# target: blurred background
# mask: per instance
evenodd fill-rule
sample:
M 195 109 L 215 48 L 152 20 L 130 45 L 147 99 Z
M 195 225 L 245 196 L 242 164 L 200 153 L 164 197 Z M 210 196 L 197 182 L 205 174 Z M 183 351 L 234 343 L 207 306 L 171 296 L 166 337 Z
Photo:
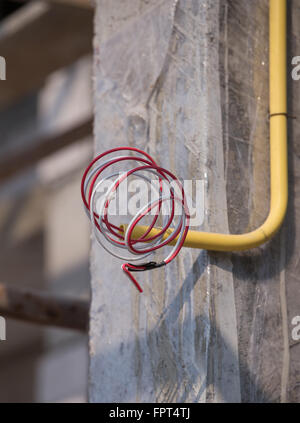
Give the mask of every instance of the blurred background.
M 6 319 L 6 341 L 0 341 L 0 402 L 86 402 L 87 396 L 88 339 L 82 324 L 77 323 L 76 306 L 71 302 L 80 300 L 88 306 L 89 298 L 89 224 L 82 207 L 79 188 L 82 172 L 92 156 L 92 92 L 91 63 L 93 24 L 93 4 L 86 0 L 29 1 L 0 1 L 0 55 L 6 59 L 6 80 L 0 80 L 0 311 L 0 315 L 15 317 Z M 69 305 L 67 316 L 57 316 L 54 304 L 64 305 L 64 300 Z

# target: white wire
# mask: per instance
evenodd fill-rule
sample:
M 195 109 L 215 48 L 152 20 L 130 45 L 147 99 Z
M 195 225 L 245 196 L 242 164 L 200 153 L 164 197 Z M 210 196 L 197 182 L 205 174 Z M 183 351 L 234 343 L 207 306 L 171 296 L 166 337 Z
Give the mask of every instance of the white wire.
M 162 243 L 165 245 L 172 236 L 174 231 L 178 231 L 181 225 L 180 233 L 177 240 L 173 248 L 164 260 L 167 261 L 174 254 L 180 243 L 184 234 L 187 223 L 187 212 L 184 205 L 184 198 L 171 196 L 172 190 L 171 183 L 165 175 L 163 181 L 169 186 L 170 195 L 162 195 L 161 191 L 155 187 L 156 192 L 158 192 L 159 198 L 149 202 L 140 209 L 130 221 L 126 229 L 124 236 L 124 245 L 115 244 L 115 240 L 110 239 L 109 234 L 113 238 L 114 235 L 104 225 L 103 220 L 109 211 L 104 205 L 111 201 L 116 192 L 114 189 L 118 183 L 118 189 L 121 189 L 122 182 L 126 179 L 129 171 L 125 171 L 121 173 L 119 172 L 112 173 L 105 177 L 95 183 L 91 194 L 90 205 L 90 210 L 85 207 L 86 211 L 90 218 L 94 235 L 96 240 L 108 253 L 117 258 L 126 261 L 138 261 L 147 257 L 155 252 L 140 253 L 132 250 L 129 241 L 129 236 L 137 220 L 147 209 L 156 207 L 159 208 L 159 204 L 172 201 L 179 203 L 181 207 L 181 214 L 175 227 L 173 221 L 170 225 L 173 229 L 164 241 L 163 237 L 167 231 L 163 232 L 158 238 L 150 242 L 145 240 L 145 246 L 138 247 L 134 246 L 135 250 L 147 249 L 154 246 L 158 249 Z M 116 156 L 101 163 L 96 163 L 94 167 L 87 173 L 84 185 L 84 194 L 87 195 L 88 187 L 91 180 L 100 168 L 114 161 L 113 165 L 119 164 L 115 161 L 126 156 Z M 103 184 L 116 176 L 118 176 L 111 184 L 105 194 L 101 196 L 101 204 L 99 210 L 96 210 L 96 197 L 99 192 L 103 192 L 100 189 Z M 105 240 L 116 248 L 121 249 L 125 249 L 130 252 L 131 256 L 122 255 L 117 253 L 105 244 Z M 138 169 L 130 174 L 142 179 L 151 184 L 153 180 L 145 176 Z M 161 176 L 158 171 L 150 167 L 141 170 L 144 172 L 153 174 L 160 180 Z M 137 157 L 132 159 L 132 164 L 135 162 L 143 163 L 142 166 L 148 166 Z M 163 216 L 163 229 L 168 221 L 168 215 Z M 97 220 L 100 230 L 96 227 L 95 214 L 100 215 Z M 181 186 L 180 182 L 176 180 L 179 187 Z

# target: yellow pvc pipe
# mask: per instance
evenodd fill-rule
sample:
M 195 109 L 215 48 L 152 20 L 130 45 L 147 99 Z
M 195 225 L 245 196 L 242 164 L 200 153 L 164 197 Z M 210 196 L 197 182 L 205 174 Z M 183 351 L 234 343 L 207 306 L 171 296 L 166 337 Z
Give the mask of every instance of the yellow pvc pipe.
M 286 65 L 286 9 L 287 5 L 286 0 L 269 0 L 269 73 L 270 95 L 270 204 L 269 215 L 263 224 L 258 228 L 251 232 L 237 235 L 194 231 L 190 230 L 187 235 L 184 246 L 186 247 L 220 251 L 233 251 L 244 250 L 259 246 L 273 237 L 280 227 L 284 219 L 287 207 L 288 195 L 287 139 L 287 106 Z M 147 230 L 147 226 L 137 226 L 133 232 L 133 238 L 138 238 Z M 148 236 L 153 236 L 160 229 L 153 229 Z

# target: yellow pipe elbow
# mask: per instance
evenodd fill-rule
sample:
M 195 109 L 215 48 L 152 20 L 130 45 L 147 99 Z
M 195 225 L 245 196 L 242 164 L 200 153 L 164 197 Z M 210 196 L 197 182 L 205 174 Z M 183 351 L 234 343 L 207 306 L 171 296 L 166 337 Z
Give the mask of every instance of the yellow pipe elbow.
M 288 197 L 288 177 L 287 154 L 287 106 L 286 65 L 286 0 L 269 0 L 269 73 L 270 95 L 270 205 L 269 215 L 263 224 L 258 228 L 251 232 L 237 235 L 194 231 L 190 230 L 187 235 L 184 245 L 186 247 L 220 251 L 233 251 L 244 250 L 256 247 L 264 243 L 273 237 L 280 227 L 284 219 L 286 213 Z M 133 238 L 139 238 L 147 231 L 147 226 L 137 226 L 133 232 Z M 154 236 L 159 230 L 159 228 L 152 230 L 148 236 Z M 173 245 L 176 240 L 169 244 Z M 168 232 L 164 237 L 168 237 Z

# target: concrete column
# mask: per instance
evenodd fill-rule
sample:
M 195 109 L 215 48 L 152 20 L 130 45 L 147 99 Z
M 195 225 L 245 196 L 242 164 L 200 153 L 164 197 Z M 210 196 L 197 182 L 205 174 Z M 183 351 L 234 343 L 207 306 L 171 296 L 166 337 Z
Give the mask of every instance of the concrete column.
M 239 233 L 253 229 L 263 221 L 268 211 L 268 28 L 268 1 L 184 0 L 147 1 L 141 0 L 97 0 L 94 73 L 95 125 L 95 148 L 97 153 L 122 145 L 136 146 L 150 153 L 160 165 L 169 169 L 182 179 L 203 180 L 205 185 L 205 215 L 200 230 Z M 276 240 L 257 250 L 242 254 L 225 254 L 183 249 L 177 259 L 168 266 L 142 275 L 144 292 L 141 296 L 122 273 L 119 261 L 111 257 L 94 242 L 91 261 L 92 279 L 92 300 L 90 330 L 90 401 L 95 402 L 254 402 L 285 401 L 291 383 L 293 387 L 294 375 L 289 376 L 289 334 L 286 292 L 286 242 L 280 233 Z

